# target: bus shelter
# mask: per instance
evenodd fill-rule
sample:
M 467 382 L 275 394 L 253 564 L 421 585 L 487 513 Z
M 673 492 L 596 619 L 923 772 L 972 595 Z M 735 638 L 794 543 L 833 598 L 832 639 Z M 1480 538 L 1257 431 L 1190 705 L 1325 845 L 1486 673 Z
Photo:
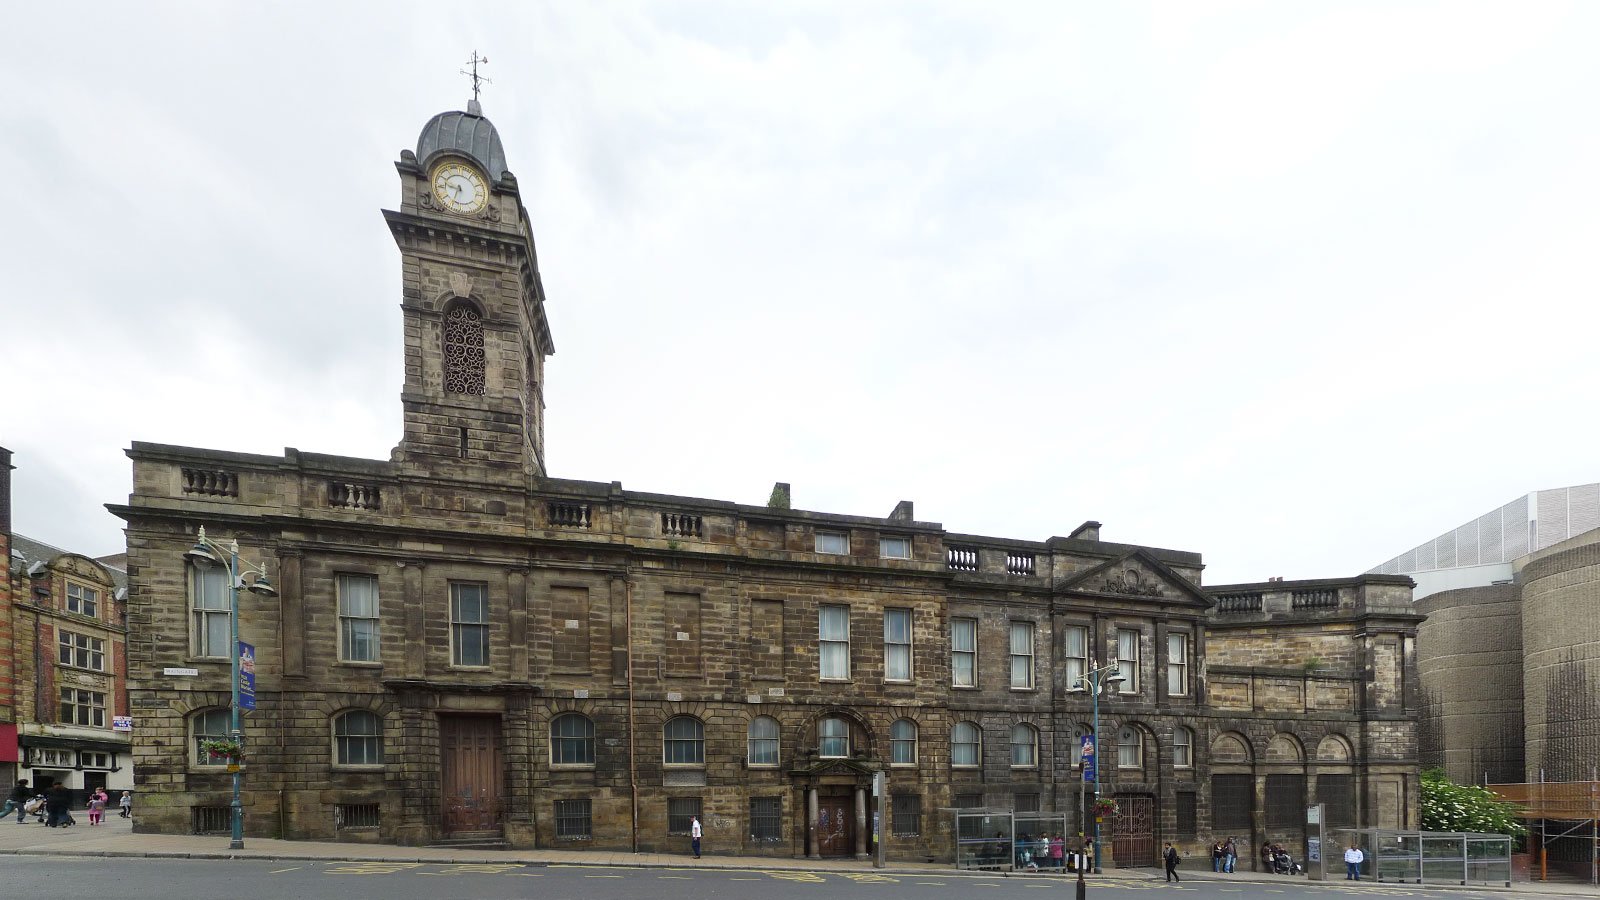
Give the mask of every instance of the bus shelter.
M 1389 829 L 1340 829 L 1330 832 L 1337 845 L 1324 855 L 1330 869 L 1339 865 L 1344 849 L 1353 845 L 1361 848 L 1366 856 L 1361 873 L 1379 882 L 1386 881 L 1440 884 L 1499 884 L 1510 887 L 1512 839 L 1508 835 L 1468 833 L 1412 831 Z
M 1036 812 L 1016 812 L 1009 809 L 967 808 L 954 811 L 956 823 L 956 867 L 962 870 L 1067 872 L 1072 847 L 1067 839 L 1065 815 Z M 1052 842 L 1056 838 L 1062 843 L 1062 857 L 1058 859 L 1052 855 Z

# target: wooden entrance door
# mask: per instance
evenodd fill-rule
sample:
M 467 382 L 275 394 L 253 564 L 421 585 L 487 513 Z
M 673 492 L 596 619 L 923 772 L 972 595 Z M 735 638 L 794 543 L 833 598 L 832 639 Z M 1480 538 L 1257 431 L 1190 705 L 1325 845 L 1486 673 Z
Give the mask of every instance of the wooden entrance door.
M 1143 867 L 1159 865 L 1154 826 L 1154 805 L 1152 797 L 1121 795 L 1114 797 L 1118 808 L 1113 821 L 1113 853 L 1116 867 Z
M 818 853 L 822 856 L 852 856 L 855 849 L 855 823 L 852 799 L 846 796 L 818 797 Z
M 451 836 L 502 834 L 503 786 L 499 719 L 491 716 L 441 716 L 439 721 L 442 779 L 443 831 Z

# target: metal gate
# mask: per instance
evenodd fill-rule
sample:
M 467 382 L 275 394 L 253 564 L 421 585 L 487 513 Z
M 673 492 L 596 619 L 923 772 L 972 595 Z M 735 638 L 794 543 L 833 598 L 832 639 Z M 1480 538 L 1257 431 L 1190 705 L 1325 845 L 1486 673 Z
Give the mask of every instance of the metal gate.
M 1117 807 L 1113 822 L 1113 855 L 1117 867 L 1145 867 L 1159 865 L 1154 825 L 1155 820 L 1153 798 L 1149 796 L 1118 795 L 1115 799 Z
M 443 796 L 443 831 L 453 836 L 470 835 L 500 835 L 502 831 L 502 802 L 503 791 L 499 719 L 488 716 L 441 716 L 439 721 Z

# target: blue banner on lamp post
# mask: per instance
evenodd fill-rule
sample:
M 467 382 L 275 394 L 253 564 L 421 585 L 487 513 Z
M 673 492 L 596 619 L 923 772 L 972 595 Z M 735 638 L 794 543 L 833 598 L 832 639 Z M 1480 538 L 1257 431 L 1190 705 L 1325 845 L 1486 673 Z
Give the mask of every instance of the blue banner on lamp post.
M 1095 739 L 1093 735 L 1085 735 L 1082 739 L 1081 759 L 1082 763 L 1082 780 L 1086 782 L 1092 782 L 1096 780 L 1096 770 L 1097 764 L 1095 746 Z
M 239 656 L 239 708 L 245 710 L 256 710 L 254 659 L 255 655 L 254 646 L 239 640 L 237 648 Z

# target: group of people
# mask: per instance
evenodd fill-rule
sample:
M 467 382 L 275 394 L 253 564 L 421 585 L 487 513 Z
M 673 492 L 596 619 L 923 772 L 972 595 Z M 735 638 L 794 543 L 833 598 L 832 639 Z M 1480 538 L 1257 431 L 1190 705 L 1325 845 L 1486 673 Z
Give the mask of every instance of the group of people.
M 49 827 L 69 827 L 77 823 L 71 812 L 71 794 L 64 785 L 57 783 L 42 793 L 35 793 L 26 779 L 18 780 L 0 812 L 0 819 L 15 809 L 18 824 L 25 823 L 27 815 L 35 815 L 38 822 Z M 91 826 L 101 824 L 110 799 L 104 788 L 97 788 L 90 795 L 86 806 Z M 131 818 L 131 792 L 123 791 L 118 802 L 121 818 Z
M 1231 836 L 1217 842 L 1211 847 L 1211 857 L 1214 873 L 1234 873 L 1238 856 L 1236 842 Z
M 1062 834 L 1043 833 L 1035 838 L 1025 834 L 1020 835 L 1015 843 L 1015 862 L 1018 868 L 1037 870 L 1048 868 L 1063 868 L 1066 864 L 1066 839 Z

